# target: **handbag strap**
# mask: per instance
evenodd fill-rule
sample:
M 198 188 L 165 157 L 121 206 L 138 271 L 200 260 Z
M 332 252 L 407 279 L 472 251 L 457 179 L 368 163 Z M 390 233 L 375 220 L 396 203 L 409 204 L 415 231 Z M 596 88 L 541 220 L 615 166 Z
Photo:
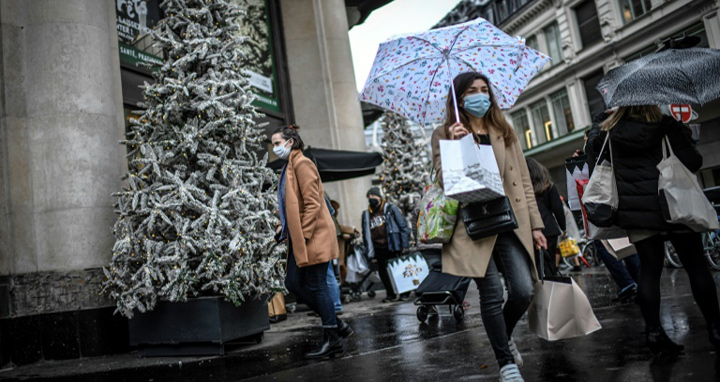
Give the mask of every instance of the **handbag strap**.
M 608 148 L 609 147 L 610 154 L 610 158 L 611 168 L 612 166 L 612 155 L 613 157 L 612 150 L 612 145 L 609 138 L 610 138 L 610 131 L 607 131 L 606 137 L 604 141 L 603 145 L 599 153 L 598 154 L 596 161 L 596 166 L 599 165 L 603 153 L 607 144 Z
M 663 159 L 667 159 L 671 156 L 675 156 L 668 138 L 666 134 L 663 138 L 662 143 L 663 155 Z

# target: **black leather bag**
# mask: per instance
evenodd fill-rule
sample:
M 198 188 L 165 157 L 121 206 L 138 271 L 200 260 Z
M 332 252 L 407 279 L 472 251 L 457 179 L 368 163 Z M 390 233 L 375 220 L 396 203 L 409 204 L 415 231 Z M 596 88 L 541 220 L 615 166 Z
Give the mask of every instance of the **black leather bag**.
M 468 235 L 472 240 L 476 240 L 487 237 L 511 231 L 518 228 L 517 221 L 508 197 L 502 197 L 491 201 L 474 203 L 462 206 L 460 210 L 461 218 L 465 226 Z

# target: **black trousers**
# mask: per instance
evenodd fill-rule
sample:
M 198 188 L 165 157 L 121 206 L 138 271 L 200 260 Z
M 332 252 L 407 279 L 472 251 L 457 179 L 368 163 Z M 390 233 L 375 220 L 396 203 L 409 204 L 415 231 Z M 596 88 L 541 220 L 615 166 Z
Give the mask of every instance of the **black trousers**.
M 390 252 L 387 248 L 375 248 L 375 257 L 377 262 L 378 268 L 378 273 L 384 287 L 386 291 L 387 298 L 392 299 L 397 297 L 394 291 L 388 270 L 388 261 L 397 258 L 399 254 Z

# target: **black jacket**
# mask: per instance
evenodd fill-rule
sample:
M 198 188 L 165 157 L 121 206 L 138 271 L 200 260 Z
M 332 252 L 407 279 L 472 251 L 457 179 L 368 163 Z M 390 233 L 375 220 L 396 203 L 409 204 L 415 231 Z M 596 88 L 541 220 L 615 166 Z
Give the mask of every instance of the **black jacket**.
M 684 226 L 666 223 L 661 212 L 658 190 L 659 171 L 656 167 L 662 159 L 662 139 L 667 134 L 676 157 L 692 172 L 698 171 L 702 165 L 702 157 L 695 147 L 684 126 L 670 117 L 665 117 L 658 123 L 648 123 L 626 119 L 621 120 L 610 132 L 610 142 L 612 146 L 612 160 L 619 198 L 618 218 L 617 223 L 623 229 L 641 229 L 665 231 L 688 229 Z M 600 130 L 600 124 L 595 124 L 590 132 L 586 148 L 589 162 L 593 167 L 604 141 L 606 132 Z M 609 151 L 607 147 L 602 154 L 602 158 L 608 158 Z
M 399 208 L 392 204 L 386 202 L 384 206 L 384 210 L 387 238 L 388 249 L 390 253 L 396 254 L 401 252 L 405 249 L 410 247 L 409 239 L 410 231 L 406 220 Z M 370 224 L 370 218 L 369 211 L 366 209 L 362 214 L 363 237 L 367 253 L 368 258 L 372 259 L 375 258 L 375 251 L 371 237 Z
M 557 236 L 566 230 L 566 223 L 563 205 L 558 191 L 553 183 L 542 195 L 536 195 L 537 206 L 542 218 L 545 227 L 543 230 L 543 235 L 547 237 L 552 236 Z

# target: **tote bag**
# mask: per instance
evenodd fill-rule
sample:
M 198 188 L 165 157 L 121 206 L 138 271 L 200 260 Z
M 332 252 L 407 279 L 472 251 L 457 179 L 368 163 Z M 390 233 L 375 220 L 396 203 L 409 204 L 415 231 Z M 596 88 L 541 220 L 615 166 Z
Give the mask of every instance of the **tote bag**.
M 610 134 L 608 133 L 597 159 L 596 166 L 583 193 L 581 200 L 587 213 L 587 217 L 590 222 L 599 227 L 608 227 L 612 226 L 616 219 L 619 200 L 612 163 L 612 146 L 609 142 Z M 606 161 L 600 162 L 604 150 L 606 145 L 610 147 L 610 162 Z
M 696 176 L 684 166 L 680 160 L 675 156 L 667 136 L 662 140 L 663 160 L 656 166 L 660 172 L 658 183 L 658 189 L 661 207 L 665 220 L 670 223 L 682 224 L 697 232 L 702 232 L 720 229 L 716 212 L 701 189 Z

